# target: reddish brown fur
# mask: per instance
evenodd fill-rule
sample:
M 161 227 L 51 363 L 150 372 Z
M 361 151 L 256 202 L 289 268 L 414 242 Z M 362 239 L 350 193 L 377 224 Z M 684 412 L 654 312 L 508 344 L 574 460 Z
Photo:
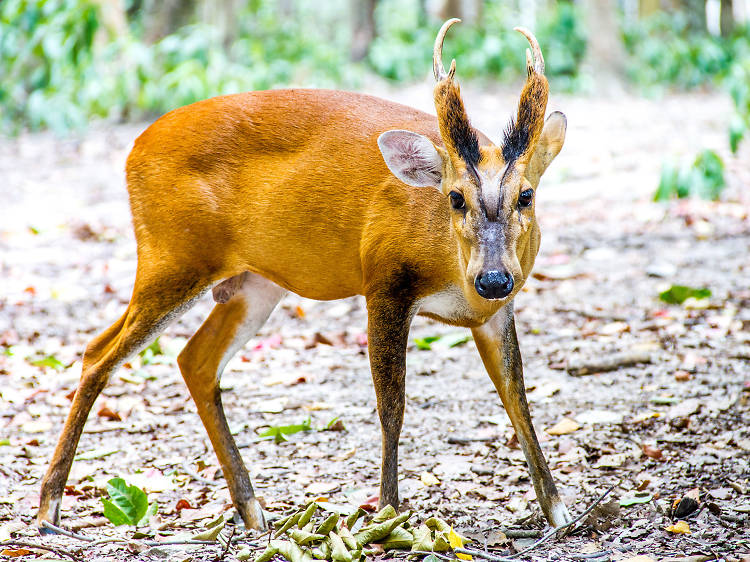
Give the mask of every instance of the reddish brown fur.
M 87 346 L 81 382 L 41 489 L 39 522 L 58 522 L 60 498 L 87 414 L 113 369 L 153 339 L 177 314 L 208 289 L 227 279 L 217 290 L 218 305 L 186 347 L 178 362 L 226 475 L 233 501 L 248 526 L 258 528 L 264 525 L 247 472 L 225 421 L 217 383 L 226 354 L 244 343 L 256 320 L 261 322 L 282 295 L 279 286 L 311 299 L 330 300 L 360 294 L 367 297 L 371 364 L 383 429 L 382 504 L 398 505 L 397 446 L 403 416 L 405 357 L 409 323 L 425 298 L 449 289 L 461 297 L 455 312 L 428 312 L 439 320 L 474 328 L 483 358 L 496 385 L 508 378 L 500 392 L 524 445 L 542 507 L 549 520 L 559 525 L 554 509 L 562 505 L 534 435 L 525 401 L 517 402 L 523 390 L 520 356 L 508 329 L 512 326 L 512 299 L 530 271 L 538 248 L 539 234 L 532 209 L 525 209 L 523 221 L 509 221 L 504 238 L 507 251 L 518 257 L 518 286 L 506 300 L 480 298 L 473 286 L 474 272 L 467 264 L 465 237 L 444 193 L 436 189 L 411 187 L 393 177 L 378 150 L 377 137 L 390 129 L 405 129 L 427 136 L 444 156 L 440 127 L 451 157 L 443 163 L 443 189 L 461 189 L 469 198 L 472 188 L 461 151 L 480 141 L 478 173 L 496 173 L 504 163 L 500 150 L 470 128 L 456 84 L 445 84 L 447 106 L 437 105 L 441 120 L 405 106 L 361 94 L 322 90 L 282 90 L 218 97 L 175 110 L 155 122 L 137 139 L 127 162 L 127 179 L 138 250 L 138 264 L 133 295 L 125 315 Z M 561 147 L 565 129 L 558 126 L 545 135 L 529 166 L 531 176 L 523 178 L 527 158 L 508 178 L 505 217 L 523 185 L 535 188 L 543 171 Z M 528 98 L 537 90 L 527 88 L 520 104 L 530 103 L 530 118 L 541 119 L 545 109 Z M 251 295 L 268 298 L 268 302 L 252 302 Z M 491 352 L 492 345 L 504 346 L 501 353 Z M 532 132 L 538 139 L 541 124 Z

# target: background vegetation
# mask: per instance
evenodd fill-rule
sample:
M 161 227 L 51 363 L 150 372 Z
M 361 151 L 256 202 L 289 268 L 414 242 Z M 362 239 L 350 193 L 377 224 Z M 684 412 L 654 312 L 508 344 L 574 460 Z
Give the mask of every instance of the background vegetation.
M 187 1 L 122 0 L 118 3 L 99 0 L 4 0 L 0 5 L 0 126 L 6 133 L 47 128 L 62 132 L 83 127 L 93 116 L 119 120 L 152 117 L 179 106 L 219 94 L 292 85 L 355 88 L 373 74 L 395 82 L 419 81 L 429 72 L 432 42 L 441 18 L 460 14 L 468 23 L 456 28 L 446 54 L 461 59 L 461 77 L 504 82 L 520 79 L 523 71 L 523 38 L 507 31 L 520 21 L 533 27 L 545 50 L 550 78 L 557 89 L 595 89 L 601 80 L 601 68 L 611 69 L 632 88 L 654 95 L 667 88 L 687 89 L 711 87 L 727 88 L 735 102 L 736 113 L 729 136 L 735 151 L 750 122 L 750 35 L 744 22 L 733 19 L 732 2 L 721 2 L 720 26 L 711 33 L 704 1 L 683 0 L 680 10 L 659 9 L 660 2 L 634 2 L 540 1 L 528 3 L 485 0 L 446 0 L 430 11 L 423 0 L 357 0 L 314 3 L 301 0 Z M 603 55 L 599 40 L 610 32 L 623 39 Z M 625 58 L 625 65 L 607 64 L 607 57 Z

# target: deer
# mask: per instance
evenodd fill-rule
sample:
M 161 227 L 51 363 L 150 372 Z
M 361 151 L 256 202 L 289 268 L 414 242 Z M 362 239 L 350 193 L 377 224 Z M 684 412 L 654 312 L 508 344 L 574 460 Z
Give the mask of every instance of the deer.
M 382 435 L 379 505 L 398 507 L 398 444 L 404 418 L 406 358 L 410 325 L 416 314 L 471 330 L 477 350 L 517 434 L 543 514 L 553 527 L 564 527 L 572 519 L 557 490 L 534 429 L 525 393 L 522 362 L 515 326 L 513 300 L 529 276 L 541 243 L 534 197 L 541 177 L 563 146 L 567 124 L 564 114 L 555 111 L 545 118 L 549 90 L 540 43 L 527 28 L 515 28 L 530 42 L 526 54 L 527 77 L 515 112 L 498 146 L 471 125 L 461 97 L 454 58 L 447 72 L 441 58 L 447 30 L 459 19 L 445 21 L 435 39 L 433 57 L 435 116 L 374 96 L 333 90 L 299 89 L 260 91 L 216 97 L 173 110 L 157 120 L 137 138 L 126 162 L 126 179 L 137 247 L 137 264 L 132 296 L 123 315 L 88 344 L 83 355 L 81 378 L 41 487 L 37 526 L 47 534 L 59 524 L 61 498 L 86 418 L 113 371 L 148 345 L 175 319 L 211 289 L 216 304 L 176 361 L 219 461 L 234 505 L 246 528 L 264 530 L 267 522 L 227 422 L 218 384 L 228 360 L 254 336 L 287 291 L 320 302 L 360 295 L 366 300 L 368 353 Z

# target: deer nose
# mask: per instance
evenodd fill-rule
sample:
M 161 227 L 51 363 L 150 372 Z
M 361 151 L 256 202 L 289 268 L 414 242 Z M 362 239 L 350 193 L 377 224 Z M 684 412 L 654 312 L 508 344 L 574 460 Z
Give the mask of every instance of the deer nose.
M 506 297 L 512 292 L 514 285 L 513 277 L 504 271 L 494 270 L 490 270 L 480 273 L 475 280 L 475 289 L 480 296 L 486 299 L 498 299 Z

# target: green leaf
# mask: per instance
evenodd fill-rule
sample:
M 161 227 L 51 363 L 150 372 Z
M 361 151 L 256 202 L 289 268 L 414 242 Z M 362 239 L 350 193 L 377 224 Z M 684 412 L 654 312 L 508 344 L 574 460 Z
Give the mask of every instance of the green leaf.
M 102 503 L 104 507 L 103 513 L 106 518 L 116 526 L 127 525 L 132 525 L 131 519 L 118 507 L 109 500 L 101 498 Z
M 154 502 L 149 505 L 147 511 L 141 519 L 137 524 L 139 526 L 145 526 L 149 524 L 150 518 L 156 514 L 158 510 L 158 505 Z
M 651 494 L 647 494 L 643 495 L 639 495 L 620 498 L 619 503 L 620 507 L 628 507 L 639 504 L 643 504 L 651 502 L 652 498 Z
M 157 362 L 155 358 L 163 354 L 163 350 L 157 336 L 156 340 L 143 350 L 139 355 L 141 359 L 141 364 L 146 365 Z
M 454 332 L 435 336 L 428 336 L 424 338 L 415 338 L 414 341 L 418 349 L 423 350 L 432 350 L 432 344 L 436 344 L 436 347 L 447 348 L 455 347 L 463 344 L 471 340 L 473 337 L 465 332 Z
M 431 350 L 431 344 L 439 340 L 442 336 L 428 336 L 424 338 L 415 338 L 414 342 L 418 349 L 423 350 Z
M 472 340 L 472 336 L 465 332 L 457 332 L 453 333 L 447 334 L 439 341 L 440 345 L 450 348 L 456 347 L 468 342 Z
M 659 299 L 664 302 L 670 304 L 681 304 L 689 298 L 699 299 L 704 299 L 710 297 L 712 293 L 708 288 L 695 288 L 679 285 L 672 285 L 669 289 L 659 294 Z
M 66 366 L 54 356 L 50 355 L 42 359 L 35 360 L 31 362 L 32 365 L 40 367 L 47 367 L 55 369 L 53 370 L 61 371 L 65 370 Z
M 3 438 L 5 439 L 0 439 L 0 446 L 9 446 L 10 444 L 10 440 L 7 438 Z
M 309 417 L 300 424 L 296 424 L 283 426 L 270 426 L 264 431 L 258 434 L 258 439 L 273 439 L 277 444 L 287 440 L 286 436 L 305 431 L 310 431 L 313 429 L 311 425 L 311 419 Z
M 103 498 L 101 499 L 105 506 L 105 516 L 116 525 L 126 524 L 136 526 L 146 515 L 149 509 L 148 501 L 146 493 L 135 485 L 128 486 L 126 482 L 121 478 L 112 478 L 107 484 L 107 490 L 110 497 L 109 502 Z M 107 510 L 107 503 L 111 504 L 110 510 Z M 118 514 L 118 510 L 125 519 Z M 108 513 L 112 515 L 113 519 L 109 517 Z

